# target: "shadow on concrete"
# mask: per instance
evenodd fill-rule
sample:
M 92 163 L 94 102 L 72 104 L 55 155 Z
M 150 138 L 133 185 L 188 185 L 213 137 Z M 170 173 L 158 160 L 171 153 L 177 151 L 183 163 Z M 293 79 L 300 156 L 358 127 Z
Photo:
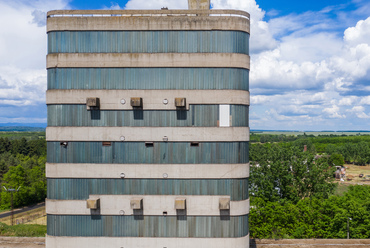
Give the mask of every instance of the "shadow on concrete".
M 250 248 L 257 248 L 257 245 L 255 239 L 250 239 Z

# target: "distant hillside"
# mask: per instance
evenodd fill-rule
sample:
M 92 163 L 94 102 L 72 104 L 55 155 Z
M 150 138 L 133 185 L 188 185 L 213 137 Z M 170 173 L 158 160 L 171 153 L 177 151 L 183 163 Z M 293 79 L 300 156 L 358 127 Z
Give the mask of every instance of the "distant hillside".
M 45 128 L 43 127 L 38 127 L 20 126 L 0 126 L 0 132 L 44 132 L 45 130 Z

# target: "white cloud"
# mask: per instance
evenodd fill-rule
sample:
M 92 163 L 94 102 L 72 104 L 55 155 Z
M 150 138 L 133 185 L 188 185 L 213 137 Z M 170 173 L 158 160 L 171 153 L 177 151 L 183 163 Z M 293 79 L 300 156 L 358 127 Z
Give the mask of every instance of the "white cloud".
M 349 97 L 344 97 L 340 99 L 338 105 L 341 106 L 349 106 L 354 105 L 352 104 L 356 101 L 357 97 L 355 96 L 351 96 Z
M 45 94 L 47 81 L 46 76 L 45 62 L 46 50 L 46 11 L 53 9 L 68 8 L 67 1 L 51 1 L 45 0 L 33 1 L 21 1 L 0 1 L 0 102 L 0 106 L 13 106 L 10 111 L 14 111 L 16 107 L 33 106 L 45 105 Z M 2 109 L 0 122 L 45 122 L 45 117 L 38 118 L 40 112 L 39 108 L 30 108 L 30 111 L 34 111 L 35 117 L 16 116 L 26 114 L 21 111 L 13 113 L 11 117 L 4 117 L 9 113 L 5 112 L 10 108 L 8 107 Z
M 360 102 L 360 104 L 366 105 L 370 105 L 370 96 L 365 96 L 367 97 L 363 97 Z
M 323 111 L 325 113 L 327 113 L 329 118 L 345 118 L 347 117 L 343 114 L 342 116 L 340 113 L 340 108 L 338 106 L 334 105 L 333 106 L 328 108 L 324 108 Z
M 352 45 L 365 44 L 370 44 L 370 17 L 365 20 L 361 20 L 357 23 L 355 27 L 351 27 L 345 30 L 344 35 L 344 40 L 348 43 Z

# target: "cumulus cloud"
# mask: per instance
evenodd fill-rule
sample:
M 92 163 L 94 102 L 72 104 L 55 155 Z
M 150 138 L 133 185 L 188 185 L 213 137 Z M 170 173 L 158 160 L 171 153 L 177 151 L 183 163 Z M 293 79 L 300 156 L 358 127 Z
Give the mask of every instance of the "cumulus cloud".
M 348 43 L 352 45 L 365 44 L 369 44 L 370 40 L 370 17 L 365 20 L 362 20 L 358 21 L 355 27 L 351 27 L 345 30 L 344 35 L 344 40 Z
M 41 0 L 35 2 L 19 0 L 20 1 L 0 1 L 0 101 L 1 115 L 0 122 L 45 122 L 45 111 L 40 111 L 46 107 L 39 107 L 45 105 L 46 75 L 45 65 L 46 47 L 46 32 L 45 28 L 46 20 L 46 10 L 64 8 L 68 7 L 68 2 L 60 0 L 55 1 Z M 22 112 L 23 108 L 27 108 L 27 112 Z

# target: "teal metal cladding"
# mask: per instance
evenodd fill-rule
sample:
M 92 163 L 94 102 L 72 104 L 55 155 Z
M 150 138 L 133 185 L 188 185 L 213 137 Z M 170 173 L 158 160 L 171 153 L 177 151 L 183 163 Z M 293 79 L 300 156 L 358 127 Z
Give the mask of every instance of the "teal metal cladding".
M 111 142 L 111 146 L 103 146 L 101 142 L 69 142 L 67 147 L 60 146 L 60 142 L 47 142 L 47 162 L 52 163 L 121 163 L 144 164 L 209 164 L 213 163 L 217 164 L 228 163 L 249 163 L 249 142 L 202 142 L 196 147 L 190 145 L 190 142 L 154 142 L 152 147 L 146 147 L 144 142 Z
M 119 127 L 124 126 L 147 127 L 217 127 L 217 122 L 219 118 L 219 105 L 190 105 L 189 111 L 163 110 L 145 110 L 141 111 L 125 110 L 106 110 L 88 111 L 85 105 L 48 105 L 47 110 L 47 116 L 48 126 L 96 126 Z M 232 126 L 241 127 L 248 127 L 248 117 L 249 107 L 244 105 L 230 105 L 230 113 L 232 117 Z
M 116 216 L 94 215 L 90 216 L 76 215 L 47 215 L 47 234 L 51 236 L 96 237 L 178 237 L 201 238 L 232 238 L 243 237 L 249 234 L 248 225 L 248 215 L 238 216 L 230 216 L 226 221 L 219 216 Z
M 48 53 L 142 53 L 234 53 L 249 54 L 249 34 L 241 31 L 54 31 L 48 33 Z
M 47 70 L 48 84 L 48 89 L 120 89 L 124 90 L 147 89 L 157 89 L 161 90 L 165 89 L 190 90 L 215 90 L 219 89 L 242 90 L 249 90 L 249 70 L 240 68 L 51 68 Z
M 229 195 L 232 201 L 238 201 L 248 199 L 248 178 L 236 179 L 119 179 L 93 179 L 89 178 L 85 179 L 66 178 L 47 178 L 47 185 L 48 189 L 47 194 L 47 199 L 68 200 L 84 200 L 88 199 L 90 194 L 109 195 Z

